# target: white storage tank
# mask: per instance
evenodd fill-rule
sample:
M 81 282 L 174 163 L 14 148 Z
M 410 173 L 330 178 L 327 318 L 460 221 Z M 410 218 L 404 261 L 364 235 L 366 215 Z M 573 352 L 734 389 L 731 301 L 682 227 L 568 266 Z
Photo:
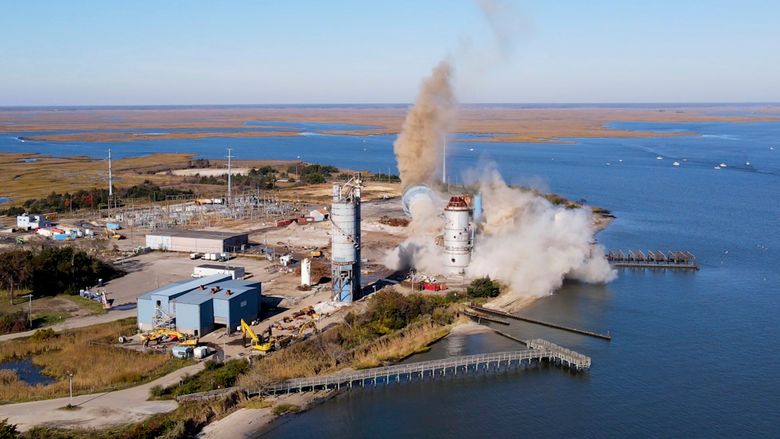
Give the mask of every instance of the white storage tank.
M 301 263 L 301 286 L 311 286 L 311 261 L 309 258 L 305 258 Z

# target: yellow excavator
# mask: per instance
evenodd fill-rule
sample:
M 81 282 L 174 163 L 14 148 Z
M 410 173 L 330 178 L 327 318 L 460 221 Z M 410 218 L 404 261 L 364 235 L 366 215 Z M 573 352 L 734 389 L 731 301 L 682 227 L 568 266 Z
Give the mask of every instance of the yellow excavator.
M 141 335 L 142 340 L 144 340 L 144 344 L 147 345 L 151 342 L 173 341 L 184 342 L 187 337 L 182 333 L 178 331 L 170 329 L 156 329 Z
M 271 351 L 273 347 L 273 343 L 269 342 L 263 343 L 261 339 L 257 335 L 245 321 L 241 318 L 241 328 L 244 336 L 249 336 L 251 340 L 251 345 L 253 349 L 263 352 L 267 352 Z

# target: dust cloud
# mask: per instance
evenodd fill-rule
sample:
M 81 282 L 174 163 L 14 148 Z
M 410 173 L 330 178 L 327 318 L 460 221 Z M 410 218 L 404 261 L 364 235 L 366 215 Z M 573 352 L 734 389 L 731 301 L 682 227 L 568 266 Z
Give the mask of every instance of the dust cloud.
M 448 134 L 452 129 L 456 116 L 457 104 L 451 83 L 452 67 L 448 61 L 443 60 L 434 69 L 431 75 L 423 81 L 418 98 L 407 114 L 400 133 L 393 146 L 402 182 L 405 188 L 417 184 L 430 185 L 440 179 L 442 172 L 443 154 Z
M 532 191 L 507 185 L 494 166 L 483 165 L 481 169 L 471 170 L 470 187 L 477 187 L 483 198 L 482 222 L 478 224 L 471 262 L 465 273 L 470 278 L 489 276 L 507 286 L 504 292 L 492 305 L 510 309 L 527 298 L 552 294 L 566 278 L 595 283 L 611 281 L 616 276 L 604 257 L 604 248 L 594 243 L 595 228 L 590 208 L 568 209 L 555 206 Z M 431 76 L 423 81 L 419 98 L 410 110 L 394 147 L 403 188 L 424 184 L 432 190 L 431 197 L 417 197 L 410 207 L 411 217 L 408 240 L 386 254 L 383 263 L 391 269 L 413 268 L 428 275 L 445 273 L 443 248 L 436 244 L 436 237 L 441 234 L 443 227 L 442 211 L 449 196 L 437 182 L 441 175 L 444 143 L 456 117 L 456 99 L 450 82 L 453 69 L 444 60 L 434 70 Z

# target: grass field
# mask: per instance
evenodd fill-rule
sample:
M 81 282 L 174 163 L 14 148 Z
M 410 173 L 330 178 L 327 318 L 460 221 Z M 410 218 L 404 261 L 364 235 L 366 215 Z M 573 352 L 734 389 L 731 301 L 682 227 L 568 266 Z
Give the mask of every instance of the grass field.
M 33 363 L 41 368 L 44 374 L 56 379 L 54 383 L 44 386 L 31 386 L 18 379 L 15 374 L 4 373 L 0 378 L 3 384 L 0 388 L 0 402 L 5 403 L 68 396 L 67 371 L 74 372 L 73 385 L 74 394 L 90 393 L 124 388 L 157 378 L 189 363 L 183 360 L 177 360 L 167 355 L 138 352 L 116 346 L 119 335 L 130 335 L 136 332 L 135 318 L 119 321 L 66 331 L 47 337 L 33 337 L 8 341 L 0 343 L 0 362 L 11 359 L 31 358 Z

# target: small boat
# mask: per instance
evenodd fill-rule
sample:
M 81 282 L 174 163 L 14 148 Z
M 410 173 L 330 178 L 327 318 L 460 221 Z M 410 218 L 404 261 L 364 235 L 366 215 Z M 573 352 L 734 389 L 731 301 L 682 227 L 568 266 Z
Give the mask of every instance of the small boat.
M 714 168 L 715 170 L 719 170 L 722 168 L 719 166 L 715 166 Z
M 470 150 L 468 151 L 472 151 L 473 153 L 474 149 L 473 147 L 468 149 Z
M 664 158 L 661 156 L 657 156 L 656 158 L 657 160 L 661 160 Z
M 679 167 L 680 166 L 680 162 L 675 161 L 674 163 L 673 161 L 673 166 Z
M 722 168 L 726 168 L 728 166 L 724 163 L 721 163 L 719 166 Z
M 612 164 L 610 162 L 606 162 L 606 166 L 610 166 Z
M 746 161 L 745 165 L 747 166 L 751 166 L 751 163 L 748 161 Z
M 621 159 L 619 159 L 619 162 L 621 163 L 624 161 Z

